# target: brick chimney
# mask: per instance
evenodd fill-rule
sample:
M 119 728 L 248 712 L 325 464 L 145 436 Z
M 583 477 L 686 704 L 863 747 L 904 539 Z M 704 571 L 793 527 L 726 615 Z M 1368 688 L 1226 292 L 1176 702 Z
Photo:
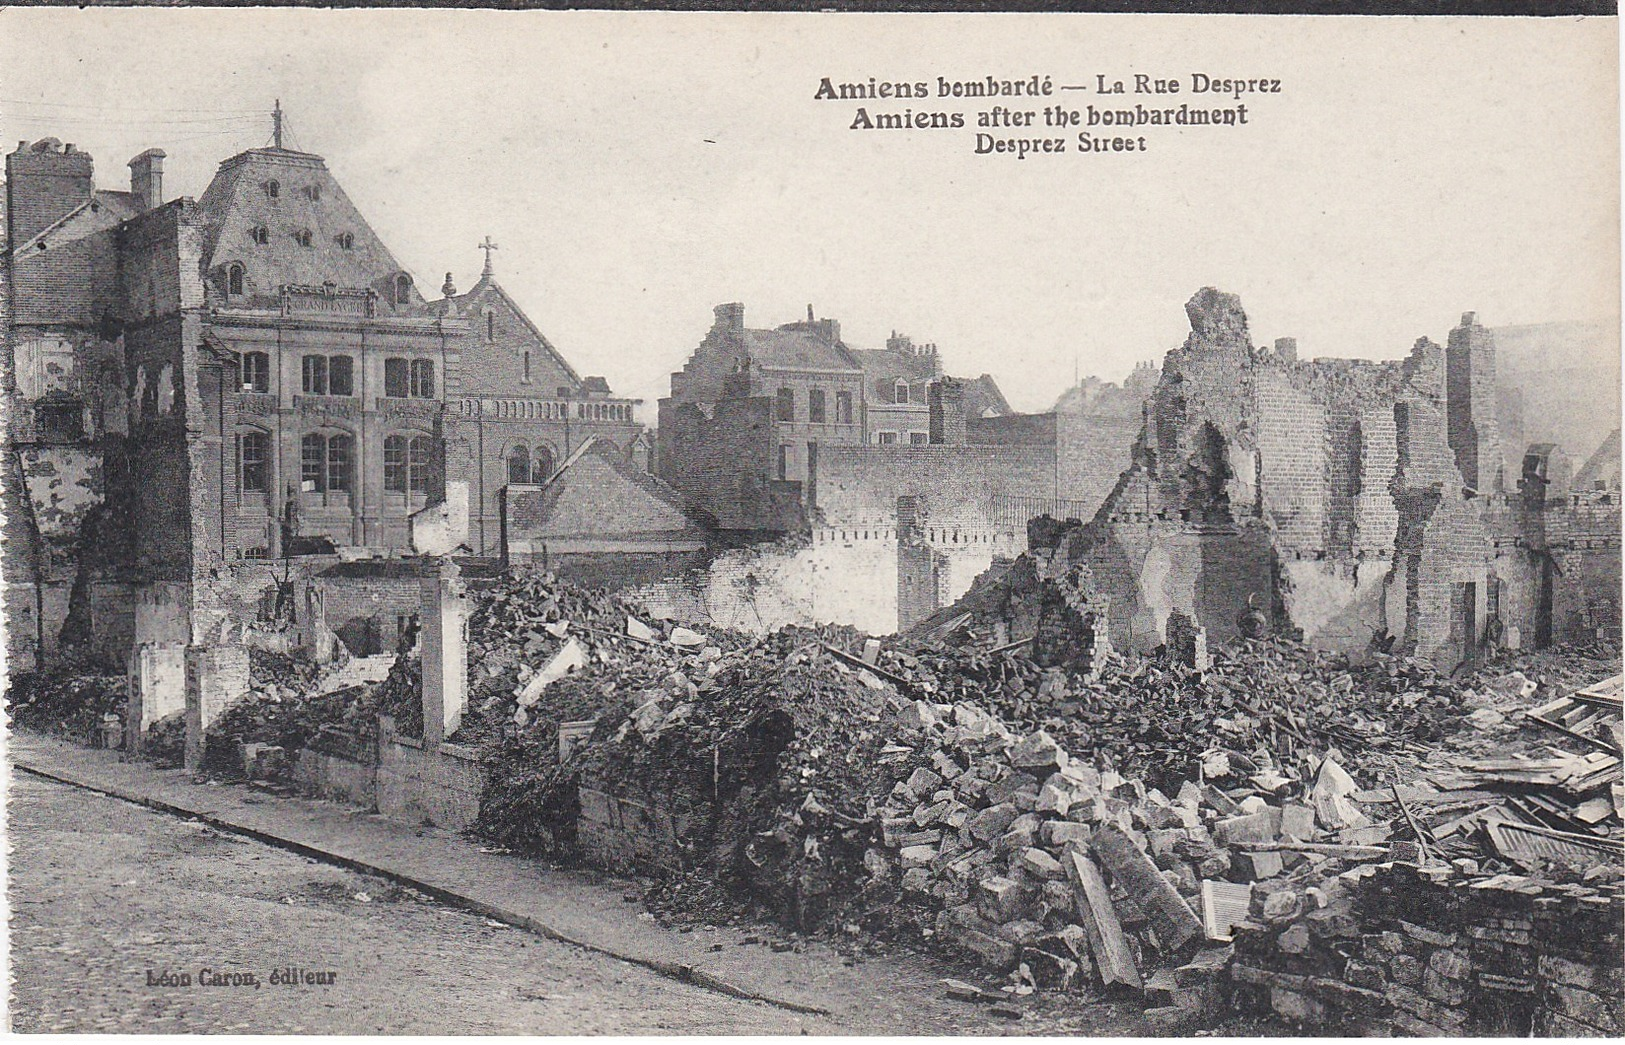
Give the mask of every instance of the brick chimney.
M 91 156 L 53 138 L 46 138 L 31 144 L 20 141 L 17 150 L 6 155 L 5 168 L 6 209 L 10 225 L 8 242 L 18 247 L 89 199 L 93 191 L 93 161 Z
M 1445 380 L 1448 443 L 1454 454 L 1465 485 L 1485 494 L 1496 490 L 1501 480 L 1502 461 L 1497 419 L 1496 351 L 1493 334 L 1477 321 L 1475 312 L 1464 312 L 1460 326 L 1450 332 L 1445 355 Z
M 162 149 L 148 149 L 129 161 L 131 192 L 141 213 L 160 207 L 163 202 L 162 184 L 163 164 L 166 154 Z
M 963 382 L 949 377 L 944 377 L 930 384 L 928 395 L 929 423 L 929 440 L 930 444 L 961 445 L 966 444 L 966 423 Z
M 1284 360 L 1291 361 L 1297 361 L 1297 342 L 1295 337 L 1277 337 L 1274 343 L 1274 349 L 1276 356 Z
M 736 334 L 742 334 L 745 328 L 744 323 L 745 307 L 743 303 L 733 302 L 718 305 L 714 307 L 714 323 L 713 330 L 721 332 Z

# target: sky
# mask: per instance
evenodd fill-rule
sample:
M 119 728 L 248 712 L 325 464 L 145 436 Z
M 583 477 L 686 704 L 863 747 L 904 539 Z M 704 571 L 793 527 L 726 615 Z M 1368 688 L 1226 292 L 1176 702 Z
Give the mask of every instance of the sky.
M 272 101 L 281 99 L 292 146 L 320 154 L 381 237 L 424 288 L 438 288 L 449 269 L 461 290 L 479 278 L 482 236 L 497 241 L 497 278 L 581 374 L 604 374 L 618 393 L 647 399 L 643 420 L 710 326 L 714 304 L 742 300 L 751 327 L 834 316 L 852 347 L 880 348 L 893 329 L 938 345 L 950 374 L 993 373 L 1017 410 L 1045 410 L 1078 373 L 1120 381 L 1138 360 L 1158 360 L 1189 331 L 1182 304 L 1208 284 L 1241 295 L 1256 344 L 1294 335 L 1301 356 L 1400 357 L 1423 334 L 1441 342 L 1465 310 L 1490 326 L 1572 319 L 1617 321 L 1620 282 L 1617 25 L 1613 19 L 1296 18 L 1263 16 L 863 15 L 11 8 L 0 12 L 0 141 L 56 136 L 94 155 L 102 188 L 127 188 L 126 161 L 149 146 L 166 149 L 165 195 L 200 196 L 221 159 L 269 142 Z M 1144 103 L 1234 106 L 1189 92 L 1192 74 L 1280 80 L 1280 94 L 1249 95 L 1246 127 L 1154 129 L 1147 152 L 1045 156 L 975 155 L 975 130 L 851 130 L 857 109 L 977 112 L 988 105 L 951 99 L 859 103 L 815 99 L 822 77 L 837 82 L 1046 78 L 1073 86 L 1145 75 L 1184 81 L 1180 97 L 1104 97 L 1091 90 L 1004 101 L 1018 109 Z M 996 131 L 1000 137 L 1075 136 L 1042 128 Z

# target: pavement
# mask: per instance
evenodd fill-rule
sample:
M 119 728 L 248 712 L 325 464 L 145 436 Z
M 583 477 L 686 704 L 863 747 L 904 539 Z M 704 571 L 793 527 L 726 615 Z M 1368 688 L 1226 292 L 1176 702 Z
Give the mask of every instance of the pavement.
M 1146 1030 L 1139 1014 L 1079 996 L 1038 995 L 1025 1000 L 1020 1020 L 1003 1019 L 988 1008 L 948 999 L 940 981 L 949 976 L 997 987 L 969 969 L 910 954 L 851 958 L 823 941 L 779 938 L 760 927 L 718 927 L 701 932 L 663 927 L 643 908 L 639 883 L 602 873 L 568 869 L 498 851 L 444 830 L 395 822 L 364 810 L 327 801 L 278 796 L 252 786 L 194 781 L 186 771 L 161 769 L 108 750 L 90 749 L 32 733 L 12 731 L 6 753 L 15 769 L 184 817 L 342 867 L 380 876 L 476 914 L 561 942 L 626 961 L 684 983 L 806 1016 L 801 1025 L 807 1033 L 985 1034 L 998 1033 L 1132 1034 Z

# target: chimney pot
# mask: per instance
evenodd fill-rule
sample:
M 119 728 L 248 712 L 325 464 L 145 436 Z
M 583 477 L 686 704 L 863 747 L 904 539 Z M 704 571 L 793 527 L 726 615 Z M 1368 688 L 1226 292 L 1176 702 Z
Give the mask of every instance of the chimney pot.
M 744 313 L 745 307 L 743 303 L 733 302 L 718 305 L 714 307 L 714 329 L 727 332 L 742 333 L 744 329 Z
M 1462 314 L 1460 326 L 1469 327 L 1476 325 L 1476 311 L 1467 311 Z

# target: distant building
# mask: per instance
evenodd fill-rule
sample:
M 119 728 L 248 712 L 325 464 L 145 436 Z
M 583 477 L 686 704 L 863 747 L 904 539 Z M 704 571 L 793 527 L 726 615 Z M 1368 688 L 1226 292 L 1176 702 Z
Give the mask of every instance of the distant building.
M 835 447 L 924 445 L 932 441 L 928 403 L 931 389 L 944 377 L 936 345 L 915 346 L 911 339 L 894 333 L 883 350 L 854 349 L 842 341 L 837 320 L 815 319 L 810 306 L 807 320 L 764 330 L 745 327 L 743 304 L 717 305 L 713 327 L 680 372 L 671 375 L 671 396 L 660 401 L 658 469 L 661 475 L 723 529 L 777 532 L 805 530 L 816 517 L 819 462 Z M 1006 415 L 1010 408 L 990 375 L 960 382 L 965 404 L 975 418 Z

